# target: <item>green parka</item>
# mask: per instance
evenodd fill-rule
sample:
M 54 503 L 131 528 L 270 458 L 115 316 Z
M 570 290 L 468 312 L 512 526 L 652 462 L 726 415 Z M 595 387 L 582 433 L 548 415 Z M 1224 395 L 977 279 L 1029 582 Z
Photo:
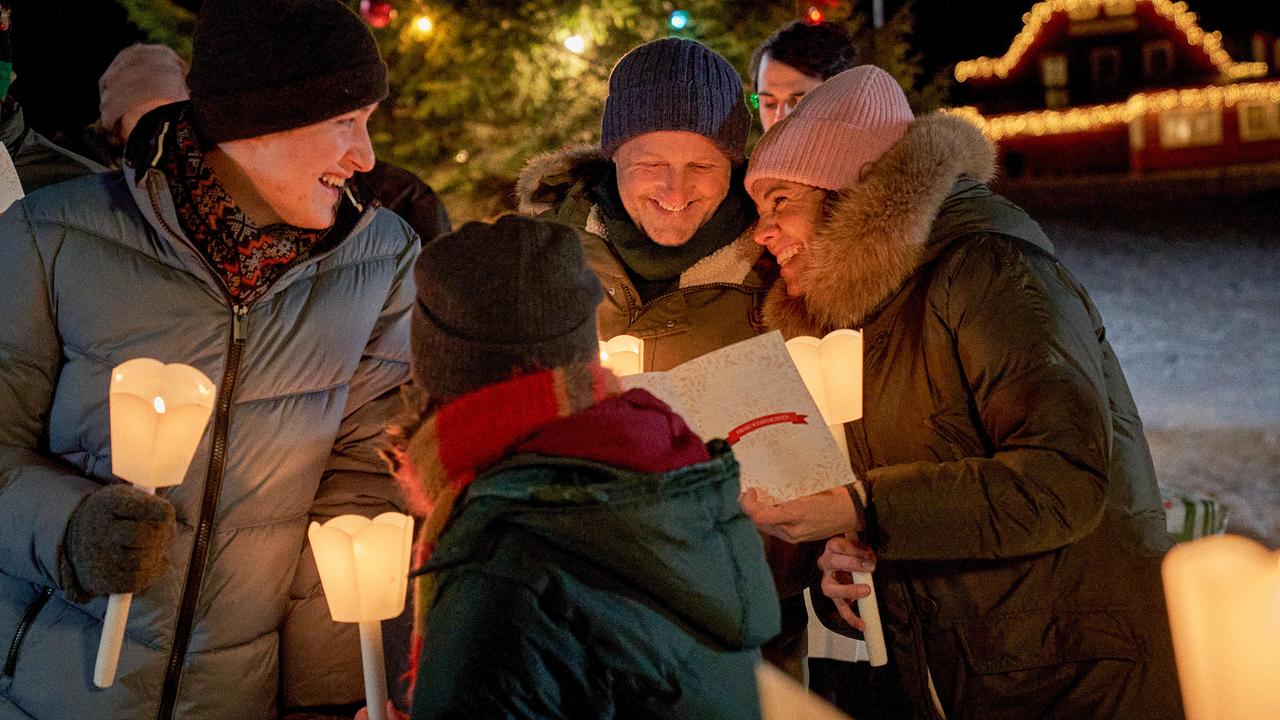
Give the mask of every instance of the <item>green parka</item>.
M 755 676 L 759 645 L 778 631 L 777 610 L 754 525 L 743 514 L 737 498 L 737 464 L 724 441 L 711 442 L 711 460 L 662 474 L 646 474 L 574 458 L 519 454 L 471 483 L 434 551 L 427 569 L 439 574 L 429 615 L 413 712 L 415 718 L 461 717 L 612 718 L 760 718 Z
M 994 149 L 976 128 L 954 116 L 936 115 L 916 120 L 903 138 L 870 167 L 856 186 L 836 194 L 807 247 L 809 290 L 803 299 L 787 298 L 781 287 L 772 289 L 765 316 L 788 336 L 848 327 L 864 332 L 864 417 L 847 427 L 853 468 L 870 489 L 867 538 L 879 557 L 874 577 L 890 652 L 889 681 L 900 681 L 917 717 L 980 718 L 1177 718 L 1182 716 L 1159 574 L 1161 558 L 1170 545 L 1152 464 L 1136 409 L 1097 311 L 1083 288 L 1056 259 L 1041 229 L 1022 211 L 980 184 L 994 174 Z

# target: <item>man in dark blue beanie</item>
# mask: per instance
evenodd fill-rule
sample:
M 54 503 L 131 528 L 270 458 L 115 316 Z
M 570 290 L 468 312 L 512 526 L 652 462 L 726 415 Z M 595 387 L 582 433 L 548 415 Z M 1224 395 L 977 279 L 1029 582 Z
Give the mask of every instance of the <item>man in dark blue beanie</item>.
M 417 238 L 404 221 L 363 198 L 351 178 L 375 163 L 366 122 L 387 91 L 386 70 L 368 27 L 340 0 L 204 0 L 195 30 L 189 101 L 161 106 L 142 117 L 129 139 L 123 170 L 81 178 L 29 194 L 0 216 L 0 469 L 0 632 L 11 640 L 0 686 L 0 716 L 50 720 L 68 718 L 274 718 L 319 705 L 350 718 L 364 697 L 356 627 L 331 622 L 306 538 L 307 522 L 349 513 L 372 515 L 401 507 L 400 497 L 377 454 L 377 438 L 409 373 L 409 328 Z M 154 495 L 114 480 L 108 390 L 113 367 L 138 356 L 194 366 L 211 380 L 217 403 L 183 481 Z M 94 682 L 93 664 L 108 594 L 133 593 L 128 625 L 115 676 Z
M 521 212 L 583 229 L 586 259 L 606 290 L 597 312 L 597 329 L 602 340 L 626 333 L 644 339 L 644 370 L 667 370 L 685 361 L 764 332 L 761 307 L 765 289 L 777 270 L 772 258 L 755 246 L 749 231 L 757 215 L 742 186 L 744 154 L 750 119 L 739 74 L 724 58 L 699 42 L 668 37 L 633 48 L 613 68 L 603 109 L 600 146 L 573 146 L 533 158 L 522 172 L 517 187 Z M 784 609 L 782 635 L 764 647 L 765 657 L 801 679 L 804 673 L 806 615 L 802 593 L 818 553 L 765 536 L 766 551 Z
M 687 39 L 665 38 L 632 49 L 613 67 L 603 111 L 600 146 L 573 146 L 531 159 L 517 184 L 522 212 L 587 230 L 587 260 L 605 287 L 606 296 L 598 311 L 599 332 L 604 339 L 626 333 L 646 339 L 647 369 L 660 370 L 756 334 L 759 325 L 758 310 L 762 284 L 770 269 L 745 233 L 755 220 L 754 207 L 741 188 L 741 174 L 750 119 L 738 74 L 725 59 L 704 45 Z

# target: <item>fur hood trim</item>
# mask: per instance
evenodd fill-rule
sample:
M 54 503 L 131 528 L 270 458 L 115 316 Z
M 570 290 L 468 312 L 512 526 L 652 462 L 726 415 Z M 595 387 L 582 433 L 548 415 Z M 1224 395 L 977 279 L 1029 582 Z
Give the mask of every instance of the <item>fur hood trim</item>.
M 593 175 L 607 165 L 612 164 L 598 145 L 576 144 L 536 155 L 529 160 L 517 176 L 516 191 L 518 202 L 518 212 L 523 215 L 533 216 L 555 208 L 567 195 L 569 191 L 580 179 Z
M 856 185 L 838 192 L 806 247 L 808 291 L 802 299 L 787 296 L 783 281 L 774 282 L 764 306 L 766 324 L 787 336 L 810 335 L 819 337 L 836 328 L 861 327 L 868 316 L 890 298 L 927 259 L 930 231 L 943 203 L 961 175 L 986 183 L 995 177 L 995 146 L 971 122 L 951 114 L 933 113 L 914 120 L 903 137 L 870 166 Z
M 597 175 L 612 164 L 598 145 L 578 144 L 539 154 L 530 159 L 518 175 L 516 189 L 520 214 L 534 216 L 556 208 L 580 180 Z M 683 288 L 722 282 L 740 284 L 746 279 L 764 252 L 762 247 L 754 242 L 754 228 L 750 228 L 733 242 L 699 261 L 681 274 L 679 286 Z M 589 233 L 605 238 L 607 234 L 597 215 L 598 208 L 593 206 L 583 228 Z M 625 277 L 625 271 L 619 268 L 619 275 Z

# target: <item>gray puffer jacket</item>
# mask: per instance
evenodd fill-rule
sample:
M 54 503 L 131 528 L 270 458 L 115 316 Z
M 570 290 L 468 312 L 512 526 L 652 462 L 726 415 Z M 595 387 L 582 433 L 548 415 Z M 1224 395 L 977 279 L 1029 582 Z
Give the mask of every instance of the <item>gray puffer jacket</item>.
M 81 178 L 31 194 L 0 217 L 0 468 L 0 719 L 274 718 L 278 706 L 348 702 L 362 697 L 356 627 L 331 624 L 304 539 L 309 520 L 347 512 L 374 514 L 397 506 L 400 498 L 373 447 L 397 388 L 408 376 L 408 323 L 417 237 L 391 212 L 365 207 L 347 236 L 296 264 L 253 306 L 234 312 L 206 261 L 180 230 L 165 176 L 154 167 Z M 219 393 L 212 418 L 182 484 L 159 492 L 177 507 L 178 533 L 168 549 L 169 572 L 134 598 L 116 682 L 106 690 L 95 688 L 91 674 L 107 598 L 74 605 L 60 588 L 58 552 L 69 517 L 83 497 L 112 479 L 107 388 L 112 367 L 136 356 L 192 364 L 216 382 Z

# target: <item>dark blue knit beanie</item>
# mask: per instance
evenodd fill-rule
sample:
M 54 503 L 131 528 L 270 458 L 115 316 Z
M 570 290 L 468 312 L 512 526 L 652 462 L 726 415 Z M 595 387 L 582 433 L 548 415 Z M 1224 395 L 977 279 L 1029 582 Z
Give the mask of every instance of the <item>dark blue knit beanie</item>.
M 612 71 L 602 121 L 601 144 L 605 155 L 611 158 L 625 141 L 641 134 L 658 131 L 686 131 L 706 136 L 736 164 L 743 160 L 751 116 L 746 107 L 740 78 L 736 71 L 724 58 L 700 43 L 680 38 L 664 38 L 636 47 L 619 60 Z

